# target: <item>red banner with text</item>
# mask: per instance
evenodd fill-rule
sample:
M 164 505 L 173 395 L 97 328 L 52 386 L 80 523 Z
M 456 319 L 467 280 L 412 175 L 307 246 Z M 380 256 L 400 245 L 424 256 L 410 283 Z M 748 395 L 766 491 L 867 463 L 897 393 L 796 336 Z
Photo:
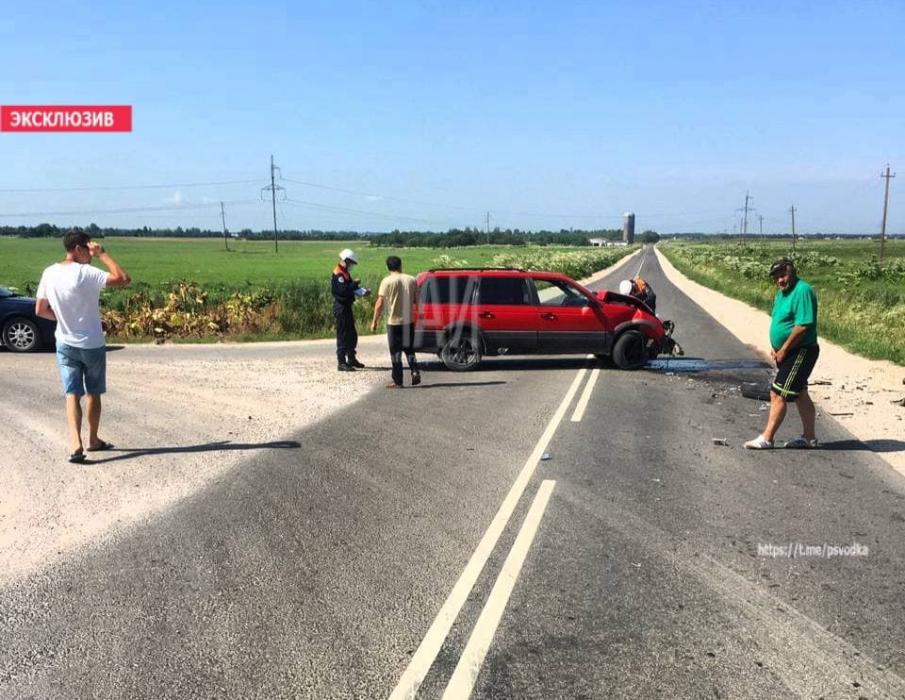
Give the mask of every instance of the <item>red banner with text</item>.
M 0 106 L 0 131 L 9 132 L 132 132 L 132 106 L 116 105 L 114 106 Z

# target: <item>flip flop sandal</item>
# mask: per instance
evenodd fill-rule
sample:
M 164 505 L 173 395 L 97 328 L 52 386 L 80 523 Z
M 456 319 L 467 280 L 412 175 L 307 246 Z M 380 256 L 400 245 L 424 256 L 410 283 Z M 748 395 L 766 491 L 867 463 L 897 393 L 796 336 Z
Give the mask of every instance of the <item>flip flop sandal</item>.
M 68 460 L 71 463 L 81 463 L 85 462 L 86 458 L 84 452 L 80 450 L 69 455 Z
M 111 449 L 115 446 L 113 444 L 103 441 L 101 441 L 99 445 L 95 447 L 88 447 L 87 450 L 89 452 L 102 451 Z

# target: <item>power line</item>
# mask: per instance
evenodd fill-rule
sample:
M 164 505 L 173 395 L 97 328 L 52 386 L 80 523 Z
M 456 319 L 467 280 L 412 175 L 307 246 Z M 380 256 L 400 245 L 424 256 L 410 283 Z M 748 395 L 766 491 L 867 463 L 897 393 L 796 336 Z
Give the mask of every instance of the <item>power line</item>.
M 0 188 L 0 193 L 32 193 L 65 192 L 112 191 L 151 189 L 185 188 L 245 184 L 256 184 L 260 180 L 232 180 L 201 182 L 131 185 L 103 186 L 87 186 L 44 188 Z
M 138 184 L 132 185 L 111 185 L 32 188 L 0 188 L 0 193 L 17 194 L 34 193 L 123 191 L 205 187 L 256 184 L 259 179 L 236 179 L 232 180 Z M 282 177 L 279 167 L 274 167 L 281 180 L 327 191 L 382 200 L 448 209 L 475 212 L 482 211 L 477 207 L 472 207 L 385 195 L 364 191 Z M 536 218 L 595 220 L 621 220 L 621 215 L 582 214 L 549 212 L 496 210 L 506 215 Z M 649 216 L 666 217 L 688 217 L 701 215 L 684 211 L 683 213 L 654 213 Z M 430 223 L 440 223 L 419 217 L 393 215 L 389 218 L 395 218 Z M 367 213 L 377 216 L 382 216 L 379 212 L 350 209 L 344 209 L 351 213 Z M 100 210 L 96 213 L 130 213 L 125 208 L 115 210 Z M 64 215 L 95 213 L 90 211 L 59 212 Z M 34 215 L 53 215 L 58 212 L 38 213 Z M 150 211 L 150 208 L 137 209 L 133 211 Z M 271 186 L 275 186 L 275 179 L 272 178 Z M 337 207 L 336 211 L 344 211 Z
M 0 214 L 1 218 L 43 217 L 58 216 L 83 216 L 151 212 L 178 212 L 184 210 L 207 208 L 220 206 L 218 202 L 210 202 L 208 203 L 186 204 L 175 206 L 164 206 L 136 207 L 96 210 L 78 210 L 8 213 Z M 239 200 L 225 203 L 235 206 L 239 206 L 258 203 L 257 200 Z
M 280 178 L 288 182 L 318 189 L 380 200 L 392 201 L 411 204 L 472 212 L 482 211 L 480 208 L 399 197 L 395 196 L 378 194 L 373 192 L 330 186 L 288 178 Z M 496 210 L 509 216 L 521 216 L 543 218 L 599 219 L 606 219 L 621 220 L 623 215 L 577 214 L 569 214 L 549 212 L 530 212 L 506 210 Z
M 328 205 L 302 200 L 287 198 L 285 201 L 290 204 L 320 209 L 337 213 L 349 213 L 373 216 L 394 220 L 404 220 L 422 223 L 441 225 L 447 225 L 449 222 L 441 222 L 437 220 L 432 220 L 395 214 L 391 214 L 351 208 Z

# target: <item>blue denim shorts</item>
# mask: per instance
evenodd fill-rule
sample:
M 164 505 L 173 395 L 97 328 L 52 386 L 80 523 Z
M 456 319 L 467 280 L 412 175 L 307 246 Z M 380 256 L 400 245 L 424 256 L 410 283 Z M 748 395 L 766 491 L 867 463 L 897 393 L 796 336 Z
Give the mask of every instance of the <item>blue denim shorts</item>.
M 73 394 L 79 396 L 86 394 L 98 395 L 106 392 L 106 347 L 86 349 L 72 347 L 58 342 L 56 352 L 56 356 L 65 394 Z

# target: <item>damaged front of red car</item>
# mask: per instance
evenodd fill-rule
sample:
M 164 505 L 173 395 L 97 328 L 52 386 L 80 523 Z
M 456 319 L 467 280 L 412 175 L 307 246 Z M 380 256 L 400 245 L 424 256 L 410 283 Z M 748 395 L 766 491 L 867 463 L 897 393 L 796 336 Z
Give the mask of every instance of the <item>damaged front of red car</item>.
M 605 313 L 612 322 L 617 339 L 613 354 L 617 364 L 627 364 L 639 366 L 649 359 L 653 359 L 662 354 L 673 355 L 684 355 L 683 350 L 673 337 L 675 326 L 673 321 L 659 319 L 645 303 L 634 297 L 606 290 L 596 292 L 596 297 L 603 307 Z M 623 347 L 619 347 L 620 338 L 627 338 L 621 342 Z

